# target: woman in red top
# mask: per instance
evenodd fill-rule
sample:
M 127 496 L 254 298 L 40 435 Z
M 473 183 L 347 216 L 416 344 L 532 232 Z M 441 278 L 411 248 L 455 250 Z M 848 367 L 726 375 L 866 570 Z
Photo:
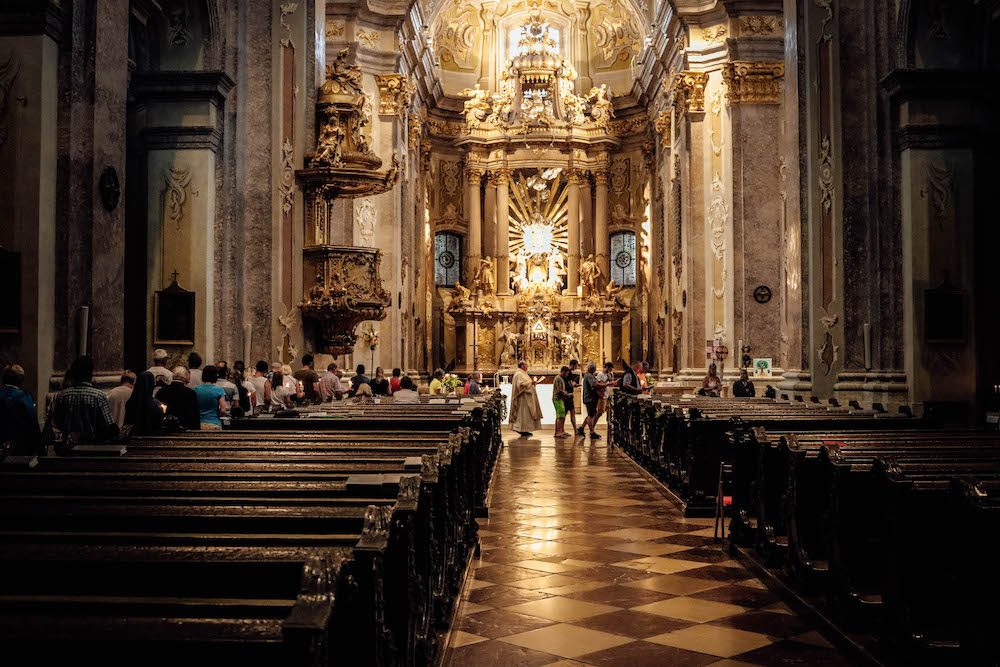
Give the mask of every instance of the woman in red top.
M 394 368 L 392 372 L 392 376 L 389 382 L 389 395 L 391 395 L 401 388 L 401 370 L 398 368 Z

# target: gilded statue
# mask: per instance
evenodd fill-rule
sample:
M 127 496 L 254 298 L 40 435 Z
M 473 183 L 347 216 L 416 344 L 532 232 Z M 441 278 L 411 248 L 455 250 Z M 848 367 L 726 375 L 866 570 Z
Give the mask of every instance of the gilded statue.
M 456 281 L 454 285 L 456 293 L 452 298 L 447 309 L 450 311 L 457 310 L 468 305 L 471 300 L 471 291 L 463 286 L 460 282 Z
M 592 120 L 598 127 L 607 129 L 610 119 L 615 117 L 613 106 L 610 100 L 610 96 L 605 83 L 598 87 L 592 88 L 585 98 L 587 102 L 591 103 L 590 115 Z
M 494 268 L 494 262 L 491 257 L 487 256 L 481 259 L 473 284 L 473 290 L 481 296 L 492 297 L 496 292 L 496 288 Z
M 327 94 L 363 95 L 362 84 L 362 71 L 357 65 L 347 65 L 346 59 L 350 50 L 345 48 L 339 52 L 333 63 L 326 66 L 326 81 L 321 88 L 320 96 Z
M 486 121 L 490 110 L 490 101 L 491 93 L 487 90 L 481 89 L 478 82 L 473 89 L 465 88 L 460 94 L 461 97 L 469 98 L 464 104 L 463 112 L 465 116 L 467 129 L 470 130 L 477 127 Z
M 608 282 L 603 295 L 605 300 L 613 307 L 625 308 L 626 307 L 622 298 L 620 295 L 624 287 L 616 284 L 613 279 Z
M 598 294 L 598 285 L 601 274 L 601 270 L 593 254 L 586 257 L 581 263 L 580 268 L 580 282 L 582 289 L 582 298 L 589 299 Z

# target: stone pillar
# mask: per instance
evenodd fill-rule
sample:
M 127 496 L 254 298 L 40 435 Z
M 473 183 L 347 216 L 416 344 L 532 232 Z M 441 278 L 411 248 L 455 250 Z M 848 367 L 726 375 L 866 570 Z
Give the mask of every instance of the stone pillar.
M 479 265 L 482 253 L 482 225 L 481 202 L 481 181 L 484 172 L 480 169 L 468 168 L 466 172 L 468 186 L 467 191 L 467 196 L 469 220 L 467 243 L 466 280 L 471 284 Z
M 498 293 L 502 295 L 510 295 L 509 261 L 508 257 L 509 249 L 509 186 L 510 170 L 502 169 L 495 172 L 497 221 L 496 232 L 496 272 Z
M 608 173 L 605 168 L 594 172 L 596 192 L 595 202 L 594 243 L 596 260 L 602 272 L 602 284 L 610 275 L 610 270 L 608 262 L 609 254 L 608 213 Z
M 594 253 L 594 226 L 592 192 L 590 177 L 585 171 L 580 180 L 581 245 L 580 253 L 582 258 Z
M 568 237 L 567 290 L 572 295 L 576 294 L 579 281 L 580 249 L 580 219 L 579 196 L 579 183 L 581 176 L 580 170 L 571 170 L 567 171 L 568 189 Z
M 6 115 L 0 115 L 0 129 L 6 130 L 6 141 L 0 141 L 0 229 L 0 247 L 20 254 L 20 315 L 16 332 L 6 332 L 0 339 L 0 357 L 19 363 L 27 373 L 23 389 L 35 397 L 40 421 L 44 418 L 45 396 L 53 369 L 53 357 L 56 340 L 55 321 L 55 287 L 57 279 L 55 252 L 57 229 L 56 201 L 58 81 L 58 25 L 48 32 L 43 24 L 18 25 L 0 12 L 0 21 L 10 30 L 0 40 L 0 89 L 8 86 Z M 59 335 L 75 340 L 75 333 L 64 331 Z
M 496 236 L 497 222 L 497 196 L 496 173 L 494 170 L 487 173 L 487 182 L 485 187 L 484 210 L 483 251 L 486 256 L 495 257 L 497 253 L 496 248 L 497 234 Z

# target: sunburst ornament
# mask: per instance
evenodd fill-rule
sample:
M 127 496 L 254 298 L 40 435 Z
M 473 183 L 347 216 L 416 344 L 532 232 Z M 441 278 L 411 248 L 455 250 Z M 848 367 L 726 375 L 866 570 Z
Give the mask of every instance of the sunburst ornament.
M 519 256 L 546 255 L 557 252 L 565 258 L 568 247 L 568 189 L 559 169 L 548 169 L 535 174 L 519 173 L 512 184 L 509 210 L 510 222 L 510 254 Z

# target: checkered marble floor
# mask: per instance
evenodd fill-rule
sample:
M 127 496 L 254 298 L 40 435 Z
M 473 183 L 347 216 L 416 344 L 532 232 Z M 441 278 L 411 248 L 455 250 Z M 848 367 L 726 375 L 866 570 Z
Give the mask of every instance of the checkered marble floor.
M 608 450 L 605 439 L 566 438 L 557 440 L 546 433 L 523 439 L 508 431 L 495 478 L 489 520 L 481 520 L 482 555 L 461 601 L 450 650 L 450 665 L 502 667 L 556 665 L 630 666 L 849 665 L 849 661 L 713 542 L 713 519 L 685 519 L 628 462 Z

